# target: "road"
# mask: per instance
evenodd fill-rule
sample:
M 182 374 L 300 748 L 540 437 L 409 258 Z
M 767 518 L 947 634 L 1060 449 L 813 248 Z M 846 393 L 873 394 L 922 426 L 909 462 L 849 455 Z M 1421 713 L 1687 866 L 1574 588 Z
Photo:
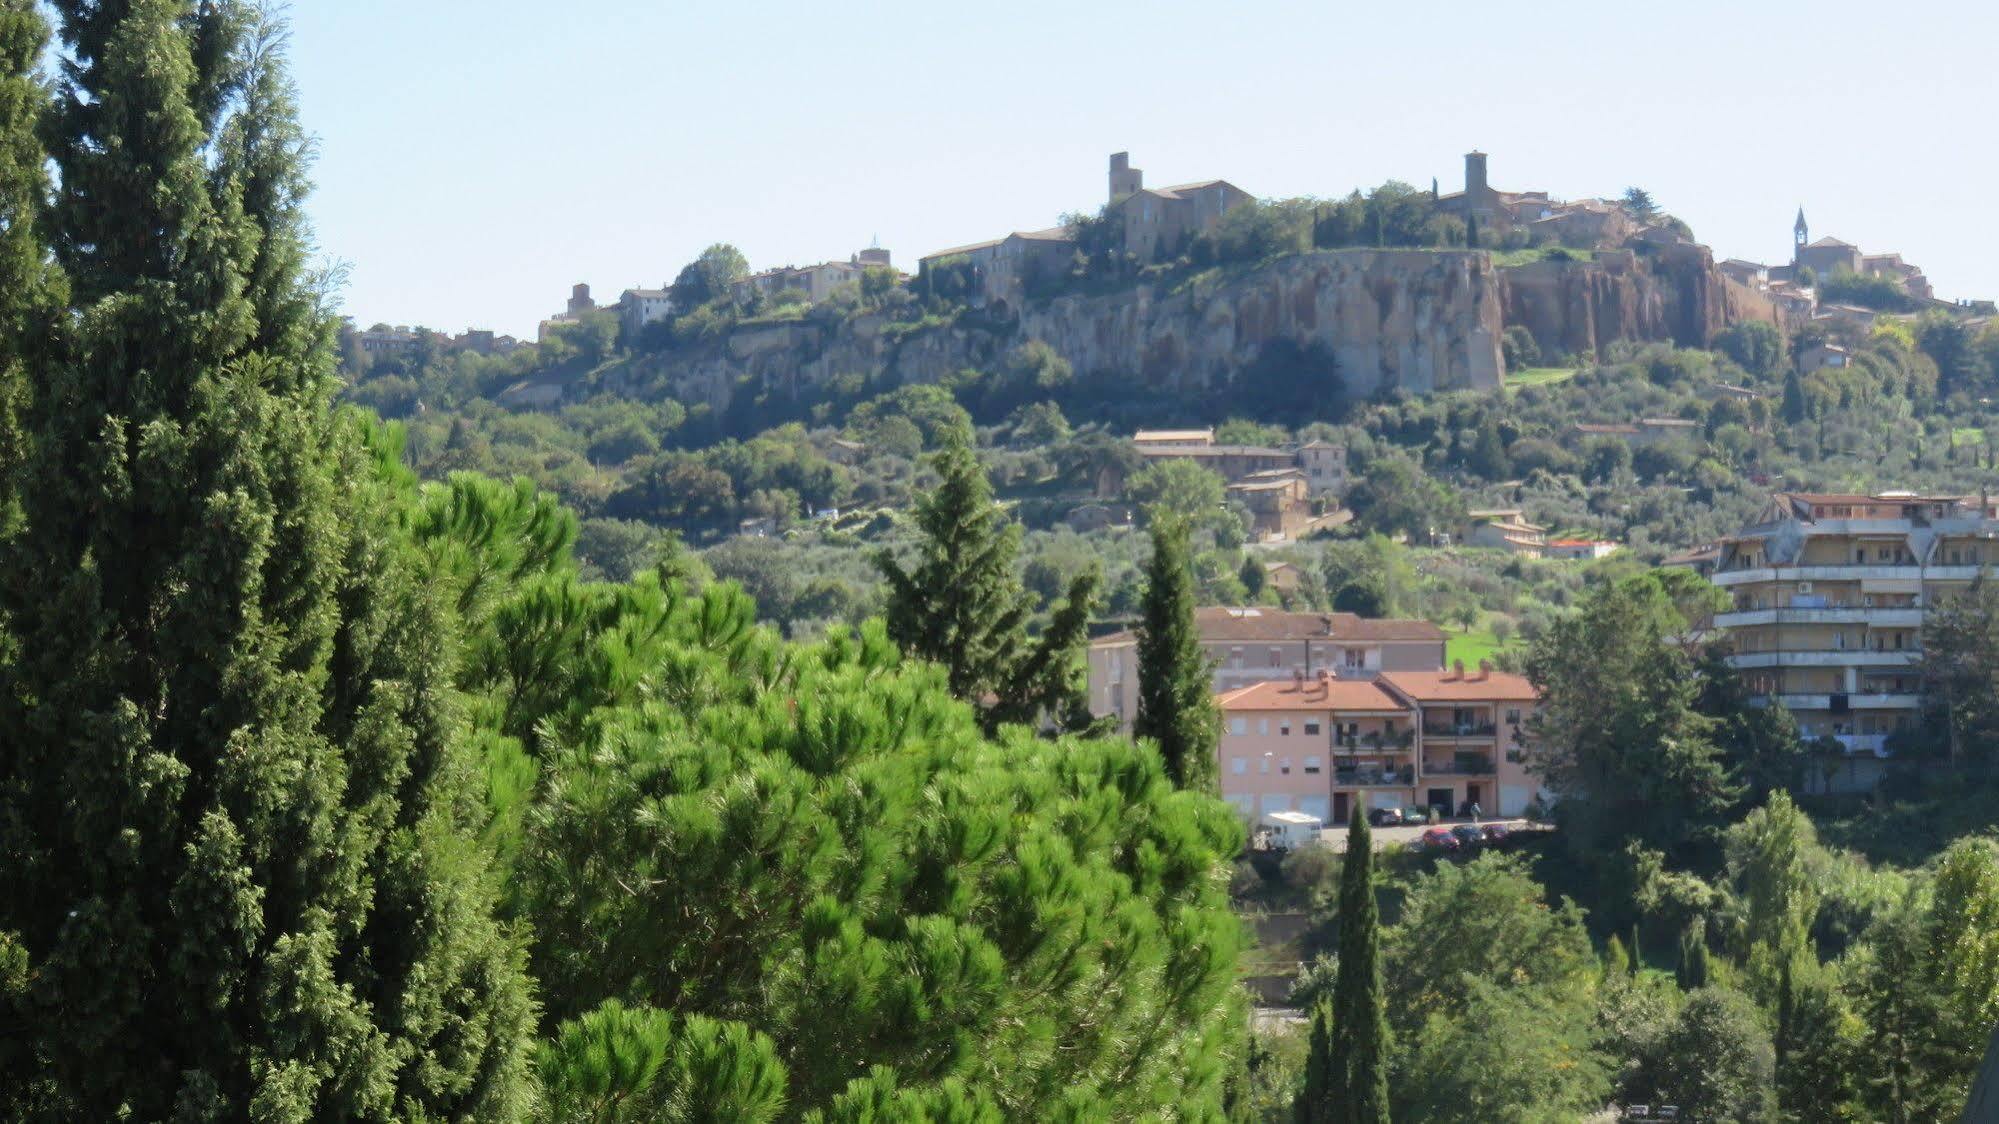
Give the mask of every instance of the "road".
M 1413 844 L 1431 825 L 1417 824 L 1370 828 L 1374 849 L 1379 852 L 1391 844 Z M 1337 852 L 1344 853 L 1347 840 L 1347 827 L 1339 826 L 1326 828 L 1321 831 L 1321 839 Z M 1544 830 L 1523 819 L 1485 818 L 1480 823 L 1498 823 L 1506 825 L 1510 830 Z M 1463 823 L 1471 823 L 1470 819 L 1445 819 L 1435 826 L 1448 827 Z

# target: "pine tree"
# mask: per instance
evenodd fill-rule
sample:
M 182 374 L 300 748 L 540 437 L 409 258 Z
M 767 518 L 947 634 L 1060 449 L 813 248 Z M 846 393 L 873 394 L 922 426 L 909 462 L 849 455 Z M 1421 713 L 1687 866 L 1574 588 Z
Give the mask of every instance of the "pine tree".
M 1379 918 L 1373 883 L 1371 834 L 1364 815 L 1356 814 L 1350 818 L 1339 896 L 1339 956 L 1334 994 L 1327 1104 L 1332 1114 L 1325 1118 L 1349 1124 L 1387 1124 L 1389 1099 L 1388 1084 L 1389 1037 L 1381 972 Z
M 1215 789 L 1221 717 L 1214 702 L 1211 665 L 1201 645 L 1196 620 L 1196 595 L 1189 551 L 1189 531 L 1183 520 L 1161 516 L 1151 526 L 1152 554 L 1147 564 L 1136 650 L 1140 694 L 1133 729 L 1135 736 L 1156 741 L 1170 777 L 1182 788 Z
M 1 995 L 0 1116 L 55 1119 L 519 1117 L 527 1105 L 526 1040 L 533 1014 L 517 943 L 493 920 L 493 885 L 472 833 L 479 809 L 450 691 L 449 617 L 395 537 L 371 460 L 330 406 L 331 332 L 297 273 L 304 177 L 278 27 L 228 2 L 56 0 L 65 63 L 48 135 L 60 179 L 47 237 L 72 286 L 61 344 L 34 358 L 22 533 L 0 551 L 0 605 L 12 617 L 24 657 L 0 672 L 0 931 L 11 932 L 34 989 Z
M 985 707 L 988 726 L 1005 721 L 1032 723 L 1045 714 L 1074 729 L 1087 719 L 1087 697 L 1075 674 L 1094 600 L 1095 574 L 1084 574 L 1072 581 L 1067 598 L 1038 639 L 1030 639 L 1025 628 L 1032 606 L 1015 569 L 1021 529 L 995 504 L 990 483 L 977 460 L 968 426 L 948 428 L 933 463 L 941 478 L 937 488 L 917 501 L 915 515 L 922 537 L 915 567 L 907 569 L 885 550 L 875 560 L 890 588 L 885 615 L 890 637 L 906 654 L 943 665 L 952 695 Z

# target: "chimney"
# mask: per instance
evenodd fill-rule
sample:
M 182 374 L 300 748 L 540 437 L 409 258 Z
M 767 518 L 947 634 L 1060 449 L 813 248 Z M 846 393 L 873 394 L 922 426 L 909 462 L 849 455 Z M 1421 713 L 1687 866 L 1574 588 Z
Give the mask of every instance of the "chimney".
M 1305 674 L 1302 668 L 1294 667 L 1293 674 L 1294 689 L 1302 689 L 1305 679 Z
M 1478 662 L 1478 670 L 1477 681 L 1486 681 L 1490 676 L 1492 669 L 1491 661 L 1487 659 L 1480 659 Z
M 1332 636 L 1334 631 L 1334 618 L 1329 615 L 1321 615 L 1320 620 L 1323 630 L 1323 634 L 1327 636 Z
M 1457 660 L 1453 662 L 1452 668 L 1450 673 L 1446 678 L 1453 681 L 1463 680 L 1465 677 L 1465 666 L 1463 660 Z

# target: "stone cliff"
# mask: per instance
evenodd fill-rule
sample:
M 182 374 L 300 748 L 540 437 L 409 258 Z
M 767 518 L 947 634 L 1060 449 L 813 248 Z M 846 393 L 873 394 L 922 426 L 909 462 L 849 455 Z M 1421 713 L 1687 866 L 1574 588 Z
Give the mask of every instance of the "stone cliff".
M 1548 353 L 1598 352 L 1613 340 L 1666 340 L 1697 347 L 1736 318 L 1775 316 L 1758 295 L 1723 279 L 1703 247 L 1662 244 L 1644 252 L 1610 251 L 1591 261 L 1546 261 L 1499 269 L 1484 252 L 1361 249 L 1311 252 L 1240 271 L 1213 271 L 1091 295 L 1067 295 L 1029 303 L 1011 317 L 977 309 L 942 325 L 913 326 L 866 315 L 831 324 L 809 320 L 739 327 L 723 339 L 654 357 L 625 380 L 625 385 L 723 408 L 740 387 L 785 397 L 856 377 L 876 386 L 938 381 L 964 368 L 993 369 L 1016 345 L 1043 340 L 1082 374 L 1128 379 L 1135 392 L 1195 393 L 1223 383 L 1276 343 L 1331 357 L 1354 397 L 1393 387 L 1414 393 L 1497 387 L 1503 378 L 1499 342 L 1507 325 L 1524 324 Z
M 1721 329 L 1744 318 L 1779 322 L 1779 312 L 1764 295 L 1727 279 L 1716 267 L 1709 250 L 1700 245 L 1673 243 L 1601 252 L 1591 261 L 1547 260 L 1501 269 L 1505 324 L 1526 327 L 1545 354 L 1598 354 L 1614 340 L 1669 341 L 1684 347 L 1705 347 Z

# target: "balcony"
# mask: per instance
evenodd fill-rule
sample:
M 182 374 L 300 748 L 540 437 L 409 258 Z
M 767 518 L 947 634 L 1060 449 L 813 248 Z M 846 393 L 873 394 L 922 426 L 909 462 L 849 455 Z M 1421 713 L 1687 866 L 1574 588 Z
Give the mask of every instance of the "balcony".
M 1339 788 L 1384 787 L 1405 787 L 1413 784 L 1415 777 L 1413 766 L 1403 766 L 1399 768 L 1337 768 L 1334 774 L 1334 787 Z
M 1981 572 L 1979 565 L 1929 565 L 1882 563 L 1858 563 L 1854 564 L 1822 564 L 1749 568 L 1716 572 L 1711 579 L 1717 586 L 1728 587 L 1776 582 L 1885 580 L 1970 581 Z
M 1918 628 L 1923 622 L 1923 611 L 1918 607 L 1847 607 L 1752 609 L 1718 614 L 1713 618 L 1714 627 L 1726 629 L 1789 624 L 1864 624 L 1879 628 L 1895 627 Z
M 1413 738 L 1409 732 L 1391 735 L 1368 734 L 1355 736 L 1335 735 L 1330 740 L 1330 747 L 1335 754 L 1353 755 L 1358 754 L 1396 754 L 1409 752 L 1413 747 Z
M 1853 754 L 1868 754 L 1879 757 L 1889 756 L 1886 745 L 1887 734 L 1835 734 L 1829 736 L 1842 745 L 1847 752 Z
M 1496 724 L 1489 722 L 1469 722 L 1465 723 L 1425 723 L 1423 730 L 1424 738 L 1429 739 L 1490 738 L 1497 736 Z
M 1474 758 L 1462 758 L 1451 761 L 1441 762 L 1424 762 L 1422 771 L 1424 776 L 1485 776 L 1494 774 L 1496 770 L 1493 761 Z
M 1773 651 L 1739 653 L 1728 656 L 1729 665 L 1738 669 L 1754 669 L 1780 667 L 1912 667 L 1919 661 L 1920 652 L 1908 649 L 1888 650 L 1853 648 L 1842 650 Z
M 1915 694 L 1882 693 L 1878 694 L 1846 694 L 1848 708 L 1854 710 L 1916 710 L 1920 704 L 1920 696 Z M 1788 694 L 1751 696 L 1750 705 L 1766 705 L 1773 699 L 1792 711 L 1830 711 L 1832 695 L 1821 693 L 1817 694 Z

